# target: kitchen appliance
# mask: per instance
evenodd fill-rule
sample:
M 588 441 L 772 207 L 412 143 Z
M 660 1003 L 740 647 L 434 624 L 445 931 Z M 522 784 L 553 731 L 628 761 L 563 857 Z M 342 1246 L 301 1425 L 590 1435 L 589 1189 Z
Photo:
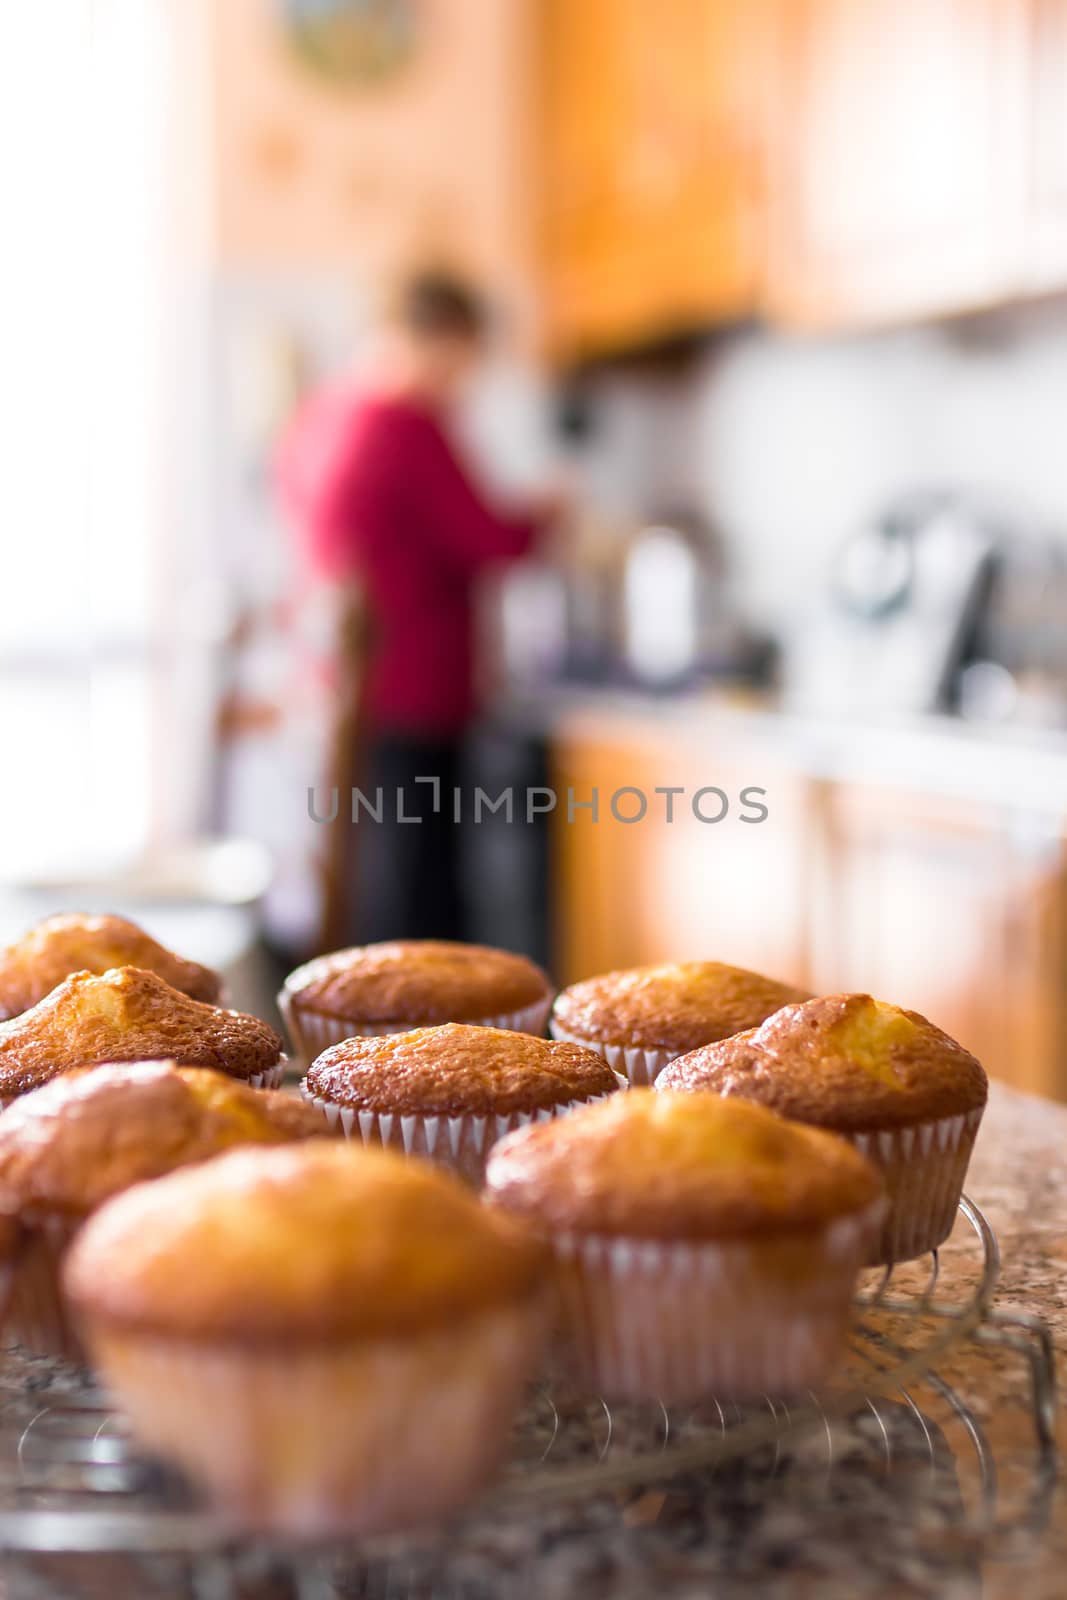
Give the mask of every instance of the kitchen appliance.
M 621 554 L 616 591 L 617 676 L 624 684 L 655 693 L 689 689 L 704 682 L 765 683 L 774 668 L 775 650 L 769 637 L 753 629 L 740 613 L 729 589 L 725 545 L 716 528 L 697 512 L 678 509 L 643 526 L 632 535 Z
M 693 520 L 683 517 L 643 527 L 629 544 L 623 566 L 621 586 L 621 630 L 622 657 L 629 674 L 638 682 L 657 689 L 686 681 L 703 660 L 707 635 L 718 608 L 720 566 L 717 549 Z
M 960 687 L 960 714 L 969 720 L 1058 729 L 1067 728 L 1067 554 L 1063 532 L 1035 529 L 1022 532 L 999 552 L 995 579 L 975 645 L 975 659 L 963 671 Z
M 489 663 L 488 678 L 519 697 L 548 683 L 603 684 L 615 676 L 617 655 L 616 622 L 620 554 L 633 532 L 628 524 L 585 510 L 573 515 L 540 555 L 506 568 L 484 585 L 483 656 Z
M 483 620 L 490 679 L 520 700 L 553 684 L 635 689 L 656 693 L 685 689 L 706 681 L 765 683 L 775 666 L 776 650 L 770 637 L 752 628 L 739 613 L 729 592 L 723 544 L 713 528 L 697 513 L 681 511 L 640 524 L 608 519 L 588 510 L 576 518 L 552 551 L 509 569 L 488 593 Z
M 900 498 L 848 537 L 837 553 L 830 577 L 830 596 L 818 619 L 793 642 L 788 699 L 804 711 L 835 714 L 922 713 L 955 710 L 960 671 L 970 658 L 988 604 L 1003 526 L 962 496 L 948 491 L 925 491 Z

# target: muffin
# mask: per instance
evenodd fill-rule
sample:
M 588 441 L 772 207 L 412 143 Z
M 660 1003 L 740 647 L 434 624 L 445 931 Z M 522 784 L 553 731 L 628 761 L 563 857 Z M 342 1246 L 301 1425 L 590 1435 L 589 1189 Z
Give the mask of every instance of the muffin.
M 67 1074 L 23 1096 L 0 1116 L 0 1224 L 15 1231 L 14 1275 L 2 1330 L 7 1338 L 36 1353 L 85 1359 L 60 1288 L 60 1267 L 68 1245 L 88 1215 L 111 1196 L 136 1183 L 202 1160 L 239 1144 L 279 1144 L 328 1135 L 326 1121 L 296 1097 L 279 1091 L 254 1089 L 216 1072 L 165 1062 L 104 1065 Z
M 913 1258 L 939 1246 L 951 1232 L 988 1090 L 985 1071 L 970 1053 L 922 1016 L 861 994 L 840 994 L 786 1007 L 758 1028 L 686 1056 L 671 1065 L 656 1087 L 682 1092 L 703 1090 L 760 1103 L 794 1120 L 823 1128 L 847 1138 L 882 1170 L 890 1207 L 872 1259 L 884 1263 Z
M 546 1124 L 519 1129 L 496 1145 L 487 1164 L 486 1197 L 544 1232 L 557 1256 L 567 1364 L 573 1377 L 590 1392 L 621 1400 L 658 1399 L 667 1404 L 791 1394 L 818 1385 L 830 1374 L 843 1342 L 856 1275 L 879 1228 L 884 1205 L 881 1179 L 873 1166 L 846 1142 L 828 1133 L 792 1124 L 759 1106 L 712 1096 L 690 1097 L 639 1089 Z
M 185 960 L 158 943 L 134 923 L 116 915 L 74 914 L 55 915 L 37 924 L 14 943 L 0 951 L 0 1022 L 28 1011 L 71 974 L 84 971 L 99 975 L 117 967 L 132 966 L 154 973 L 192 999 L 212 1004 L 219 1003 L 222 983 L 217 973 L 195 962 Z
M 372 944 L 320 956 L 289 975 L 278 999 L 295 1050 L 306 1069 L 319 1053 L 332 1045 L 350 1037 L 387 1035 L 439 1023 L 458 1022 L 543 1035 L 554 990 L 546 973 L 522 956 L 482 946 L 443 941 L 417 940 Z
M 785 1005 L 808 998 L 804 992 L 749 971 L 715 962 L 686 962 L 615 971 L 577 983 L 561 992 L 552 1008 L 550 1031 L 553 1037 L 594 1048 L 636 1087 L 652 1083 L 669 1061 L 704 1044 L 719 1040 L 754 1026 Z
M 508 1030 L 451 1023 L 387 1036 L 350 1039 L 328 1049 L 313 1062 L 302 1085 L 302 1093 L 330 1122 L 367 1143 L 387 1146 L 446 1165 L 478 1186 L 483 1179 L 486 1156 L 493 1142 L 517 1126 L 550 1117 L 615 1092 L 622 1081 L 594 1051 Z
M 91 1217 L 70 1251 L 64 1281 L 109 1388 L 147 1446 L 187 1470 L 242 1526 L 301 1535 L 341 1533 L 351 1537 L 437 1520 L 459 1507 L 484 1482 L 499 1457 L 527 1375 L 537 1363 L 544 1331 L 548 1252 L 527 1230 L 483 1206 L 460 1182 L 427 1164 L 334 1141 L 273 1151 L 241 1150 L 126 1192 Z
M 125 966 L 96 976 L 84 971 L 71 975 L 28 1011 L 0 1025 L 0 1104 L 9 1105 L 15 1098 L 72 1069 L 109 1062 L 175 1059 L 187 1065 L 212 1068 L 257 1088 L 278 1086 L 285 1069 L 281 1038 L 269 1025 L 251 1016 L 192 1000 L 153 973 Z

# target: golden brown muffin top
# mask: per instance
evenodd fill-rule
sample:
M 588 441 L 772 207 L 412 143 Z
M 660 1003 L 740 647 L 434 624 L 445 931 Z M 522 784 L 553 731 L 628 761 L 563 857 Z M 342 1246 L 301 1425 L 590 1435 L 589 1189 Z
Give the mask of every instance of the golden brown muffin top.
M 85 972 L 73 974 L 28 1011 L 0 1025 L 0 1098 L 14 1098 L 72 1069 L 107 1062 L 174 1059 L 188 1065 L 212 1068 L 245 1080 L 277 1064 L 283 1041 L 270 1026 L 254 1017 L 191 1000 L 152 972 L 126 966 L 98 976 Z
M 0 1022 L 28 1010 L 71 974 L 84 970 L 99 975 L 113 968 L 132 966 L 151 971 L 188 996 L 207 1003 L 217 1003 L 222 985 L 218 975 L 203 965 L 178 957 L 132 922 L 116 915 L 92 915 L 75 913 L 52 916 L 35 925 L 17 941 L 0 951 Z
M 427 1023 L 482 1020 L 516 1011 L 550 995 L 551 986 L 546 974 L 527 958 L 489 947 L 444 941 L 419 940 L 388 942 L 347 949 L 316 958 L 293 972 L 286 981 L 286 989 L 300 1007 L 353 1021 Z
M 507 1030 L 451 1023 L 398 1034 L 350 1039 L 325 1050 L 311 1065 L 305 1081 L 310 1092 L 342 1106 L 387 1113 L 499 1115 L 544 1108 L 614 1092 L 619 1081 L 596 1051 Z
M 277 1144 L 318 1137 L 329 1131 L 321 1114 L 292 1095 L 278 1091 L 257 1090 L 215 1071 L 165 1061 L 104 1065 L 67 1074 L 19 1098 L 0 1115 L 0 1216 L 30 1220 L 40 1213 L 84 1216 L 121 1190 L 242 1144 Z
M 485 1187 L 489 1199 L 547 1229 L 664 1240 L 718 1240 L 804 1230 L 870 1208 L 881 1196 L 881 1179 L 870 1163 L 842 1138 L 786 1121 L 757 1105 L 712 1096 L 682 1096 L 635 1089 L 550 1122 L 531 1124 L 505 1137 L 490 1152 Z
M 715 962 L 682 962 L 610 972 L 573 985 L 557 996 L 552 1017 L 566 1032 L 590 1041 L 685 1051 L 754 1026 L 783 1006 L 808 997 L 804 992 L 749 971 Z
M 81 1309 L 112 1324 L 194 1339 L 269 1345 L 386 1337 L 434 1329 L 481 1311 L 521 1302 L 541 1288 L 548 1262 L 545 1247 L 516 1222 L 486 1207 L 456 1179 L 427 1163 L 334 1141 L 275 1149 L 238 1150 L 124 1192 L 91 1216 L 72 1247 L 65 1276 L 66 1288 Z
M 786 1007 L 758 1028 L 694 1052 L 671 1063 L 657 1081 L 657 1088 L 679 1091 L 704 1090 L 757 1102 L 795 1120 L 849 1133 L 896 1128 L 976 1110 L 985 1104 L 988 1088 L 985 1071 L 970 1053 L 922 1016 L 861 994 L 839 994 Z

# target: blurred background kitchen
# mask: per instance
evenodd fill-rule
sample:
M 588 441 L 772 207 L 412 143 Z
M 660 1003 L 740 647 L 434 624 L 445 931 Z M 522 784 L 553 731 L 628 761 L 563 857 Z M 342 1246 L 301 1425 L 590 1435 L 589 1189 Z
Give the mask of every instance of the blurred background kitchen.
M 685 955 L 721 958 L 819 989 L 863 988 L 927 1012 L 1010 1082 L 1067 1099 L 1067 0 L 66 0 L 5 14 L 0 69 L 7 222 L 0 329 L 7 407 L 0 669 L 8 754 L 0 816 L 0 936 L 59 906 L 123 909 L 181 951 L 228 969 L 236 1002 L 269 1008 L 278 972 L 326 944 L 360 937 L 347 892 L 356 853 L 375 851 L 373 824 L 314 824 L 307 790 L 348 774 L 365 731 L 336 589 L 314 572 L 277 492 L 278 446 L 309 397 L 357 368 L 403 279 L 428 265 L 457 274 L 488 297 L 496 336 L 461 418 L 473 474 L 502 504 L 563 484 L 566 510 L 536 554 L 479 584 L 481 714 L 467 749 L 470 785 L 555 787 L 561 805 L 530 823 L 493 815 L 462 829 L 462 890 L 469 933 L 543 959 L 562 983 L 613 966 Z M 721 788 L 731 809 L 714 825 L 655 800 L 640 823 L 611 816 L 612 792 Z M 736 799 L 745 785 L 766 790 L 767 821 L 746 826 Z M 566 790 L 602 806 L 566 817 Z

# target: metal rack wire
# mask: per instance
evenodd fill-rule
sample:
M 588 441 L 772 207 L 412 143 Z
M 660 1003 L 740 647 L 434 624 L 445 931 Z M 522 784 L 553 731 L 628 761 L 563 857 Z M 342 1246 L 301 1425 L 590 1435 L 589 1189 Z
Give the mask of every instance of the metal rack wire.
M 679 1422 L 661 1408 L 662 1431 L 658 1444 L 613 1455 L 606 1443 L 594 1467 L 584 1465 L 563 1473 L 553 1469 L 549 1450 L 540 1469 L 510 1483 L 500 1492 L 528 1499 L 624 1488 L 723 1463 L 769 1446 L 779 1458 L 785 1441 L 795 1444 L 805 1433 L 823 1437 L 831 1457 L 834 1446 L 833 1421 L 867 1411 L 889 1446 L 889 1431 L 882 1421 L 878 1400 L 898 1398 L 933 1445 L 908 1386 L 921 1379 L 933 1386 L 961 1417 L 966 1417 L 985 1482 L 995 1477 L 989 1448 L 965 1401 L 936 1372 L 936 1363 L 966 1339 L 1014 1353 L 1027 1362 L 1037 1478 L 1055 1469 L 1055 1370 L 1052 1337 L 1046 1324 L 1034 1314 L 996 1309 L 992 1304 L 1000 1269 L 1000 1249 L 990 1225 L 975 1203 L 964 1195 L 959 1208 L 981 1260 L 969 1291 L 953 1290 L 959 1275 L 950 1275 L 946 1290 L 941 1253 L 935 1250 L 924 1262 L 884 1269 L 858 1293 L 850 1343 L 853 1380 L 821 1394 L 810 1393 L 788 1407 L 767 1397 L 760 1408 L 703 1407 L 695 1429 L 692 1416 Z M 604 1439 L 610 1441 L 615 1431 L 613 1412 L 601 1401 L 605 1417 Z
M 1012 1518 L 1040 1522 L 1055 1475 L 1055 1378 L 1051 1336 L 1039 1317 L 993 1306 L 1000 1261 L 996 1238 L 978 1207 L 965 1197 L 949 1252 L 869 1277 L 857 1299 L 848 1357 L 840 1383 L 826 1392 L 741 1409 L 714 1402 L 682 1413 L 651 1407 L 616 1407 L 542 1387 L 533 1397 L 516 1433 L 512 1462 L 474 1520 L 536 1515 L 539 1509 L 608 1496 L 620 1504 L 655 1490 L 699 1483 L 703 1495 L 717 1475 L 738 1467 L 755 1472 L 765 1486 L 785 1481 L 798 1460 L 829 1475 L 857 1453 L 884 1473 L 903 1462 L 937 1473 L 946 1460 L 946 1429 L 954 1429 L 972 1454 L 977 1491 L 966 1525 L 975 1536 L 1008 1529 Z M 105 1396 L 74 1375 L 12 1356 L 0 1371 L 0 1550 L 7 1553 L 176 1555 L 209 1563 L 220 1596 L 227 1593 L 219 1577 L 240 1552 L 230 1532 L 175 1479 L 139 1455 Z M 972 1401 L 939 1368 L 967 1343 L 998 1358 L 1020 1361 L 1026 1374 L 1031 1441 L 1025 1464 L 1025 1494 L 1007 1512 L 1000 1502 L 997 1457 Z M 292 1557 L 298 1575 L 309 1570 L 305 1551 Z

